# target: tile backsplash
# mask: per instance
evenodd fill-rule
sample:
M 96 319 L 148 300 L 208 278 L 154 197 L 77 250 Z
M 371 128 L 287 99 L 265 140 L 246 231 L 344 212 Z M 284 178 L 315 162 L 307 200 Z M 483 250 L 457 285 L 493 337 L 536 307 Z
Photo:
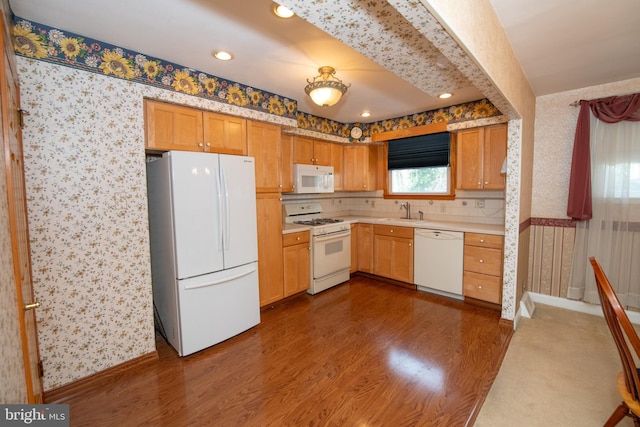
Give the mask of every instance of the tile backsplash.
M 337 192 L 330 195 L 283 195 L 283 203 L 296 203 L 306 201 L 315 201 L 321 204 L 324 217 L 335 217 L 347 215 L 379 217 L 400 218 L 406 215 L 406 210 L 400 207 L 402 203 L 409 202 L 411 206 L 411 218 L 418 218 L 421 210 L 425 220 L 467 222 L 489 224 L 504 224 L 505 208 L 505 203 L 502 192 L 489 192 L 466 194 L 452 200 L 384 199 L 381 191 L 355 193 Z

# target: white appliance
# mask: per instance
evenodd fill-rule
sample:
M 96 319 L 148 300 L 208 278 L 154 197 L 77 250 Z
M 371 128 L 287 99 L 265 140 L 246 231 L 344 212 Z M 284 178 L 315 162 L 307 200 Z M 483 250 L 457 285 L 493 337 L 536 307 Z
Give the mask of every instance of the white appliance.
M 463 299 L 463 263 L 464 233 L 460 232 L 423 229 L 416 228 L 414 232 L 414 282 L 419 290 L 431 292 L 458 299 Z
M 254 158 L 250 157 L 171 151 L 147 164 L 147 170 L 153 297 L 157 316 L 168 341 L 177 351 L 180 356 L 186 356 L 232 337 L 260 323 L 257 259 L 257 237 Z
M 334 193 L 334 171 L 333 166 L 321 166 L 305 164 L 294 164 L 294 193 Z
M 310 226 L 310 232 L 312 241 L 311 248 L 311 287 L 306 291 L 310 294 L 315 294 L 349 280 L 350 276 L 349 272 L 351 261 L 351 229 L 349 224 L 340 219 L 326 218 L 322 217 L 322 209 L 320 203 L 308 203 L 304 204 L 284 204 L 285 222 L 306 225 Z

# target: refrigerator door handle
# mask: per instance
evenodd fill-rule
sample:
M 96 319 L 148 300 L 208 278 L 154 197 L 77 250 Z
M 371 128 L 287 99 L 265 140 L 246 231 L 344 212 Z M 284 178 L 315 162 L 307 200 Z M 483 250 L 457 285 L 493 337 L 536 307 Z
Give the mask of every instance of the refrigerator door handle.
M 257 270 L 253 267 L 251 270 L 243 272 L 233 276 L 223 278 L 217 281 L 200 284 L 192 285 L 188 285 L 184 287 L 185 290 L 189 290 L 196 289 L 213 286 L 228 282 L 233 281 L 251 274 Z
M 222 208 L 222 202 L 221 185 L 219 177 L 215 173 L 214 178 L 216 183 L 218 203 L 218 237 L 219 235 L 218 242 L 218 251 L 224 251 L 223 242 L 223 231 Z
M 223 185 L 225 200 L 225 206 L 224 229 L 224 246 L 225 250 L 229 250 L 230 242 L 230 228 L 229 224 L 230 218 L 230 211 L 229 194 L 227 182 L 226 170 L 223 168 L 221 168 Z

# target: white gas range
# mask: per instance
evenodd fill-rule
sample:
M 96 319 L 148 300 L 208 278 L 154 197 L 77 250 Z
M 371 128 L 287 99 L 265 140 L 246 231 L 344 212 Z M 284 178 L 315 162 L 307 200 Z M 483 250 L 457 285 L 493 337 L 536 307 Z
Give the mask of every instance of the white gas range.
M 315 294 L 346 281 L 350 279 L 351 245 L 351 237 L 350 224 L 344 223 L 342 219 L 327 218 L 323 217 L 321 204 L 313 202 L 313 203 L 284 204 L 285 222 L 310 226 L 310 232 L 312 241 L 311 248 L 311 285 L 307 292 L 311 294 Z

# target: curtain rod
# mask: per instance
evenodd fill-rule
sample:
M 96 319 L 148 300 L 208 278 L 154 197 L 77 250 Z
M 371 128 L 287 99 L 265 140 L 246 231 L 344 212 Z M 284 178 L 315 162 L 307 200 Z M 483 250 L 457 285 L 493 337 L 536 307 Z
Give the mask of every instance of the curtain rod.
M 578 101 L 575 101 L 569 104 L 571 106 L 575 107 L 580 106 L 580 100 L 576 100 Z

